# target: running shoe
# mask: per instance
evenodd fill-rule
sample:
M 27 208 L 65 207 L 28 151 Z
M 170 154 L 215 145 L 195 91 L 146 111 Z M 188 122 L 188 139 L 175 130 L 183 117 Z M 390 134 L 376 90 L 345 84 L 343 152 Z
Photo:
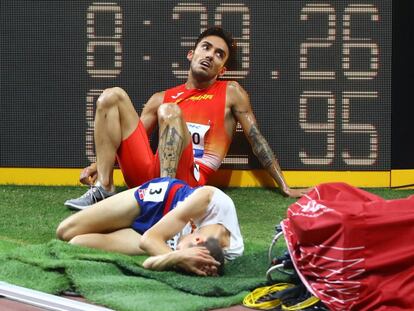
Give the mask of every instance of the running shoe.
M 72 210 L 82 210 L 87 208 L 94 204 L 115 194 L 115 192 L 106 191 L 103 187 L 94 185 L 95 186 L 91 186 L 89 190 L 79 198 L 67 200 L 64 204 L 67 207 Z

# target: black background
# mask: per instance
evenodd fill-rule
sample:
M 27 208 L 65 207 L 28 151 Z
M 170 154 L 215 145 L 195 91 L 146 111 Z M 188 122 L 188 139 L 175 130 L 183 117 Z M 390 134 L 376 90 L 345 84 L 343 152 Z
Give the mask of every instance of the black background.
M 397 169 L 401 169 L 414 168 L 414 129 L 413 125 L 414 107 L 413 93 L 414 81 L 414 1 L 393 1 L 393 42 L 392 97 L 393 101 L 392 110 L 392 168 Z

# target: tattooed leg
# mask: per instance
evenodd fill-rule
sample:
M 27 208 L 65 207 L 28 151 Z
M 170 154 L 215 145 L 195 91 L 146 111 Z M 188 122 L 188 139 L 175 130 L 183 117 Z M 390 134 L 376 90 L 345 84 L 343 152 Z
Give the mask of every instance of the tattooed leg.
M 162 131 L 160 136 L 159 145 L 158 152 L 159 150 L 160 166 L 160 177 L 175 177 L 178 164 L 183 148 L 183 143 L 184 139 L 178 130 L 173 126 L 167 125 Z
M 162 104 L 158 109 L 159 137 L 159 143 L 158 150 L 160 162 L 160 177 L 175 177 L 177 169 L 183 150 L 188 144 L 190 141 L 190 135 L 185 122 L 182 117 L 181 109 L 175 104 Z

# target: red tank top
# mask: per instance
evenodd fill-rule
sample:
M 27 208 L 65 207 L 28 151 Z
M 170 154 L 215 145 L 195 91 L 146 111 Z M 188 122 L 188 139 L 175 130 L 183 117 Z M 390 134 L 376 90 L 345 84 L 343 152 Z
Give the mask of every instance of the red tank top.
M 193 149 L 195 161 L 198 163 L 203 164 L 214 170 L 218 169 L 228 150 L 232 138 L 227 133 L 224 124 L 226 95 L 227 81 L 217 81 L 206 89 L 187 89 L 184 84 L 178 86 L 165 91 L 164 103 L 177 103 L 181 109 L 188 128 L 192 136 Z

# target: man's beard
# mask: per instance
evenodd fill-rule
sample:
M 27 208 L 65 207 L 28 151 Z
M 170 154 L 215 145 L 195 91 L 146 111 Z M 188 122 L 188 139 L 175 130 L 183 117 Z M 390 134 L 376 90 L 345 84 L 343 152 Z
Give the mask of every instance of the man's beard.
M 197 81 L 207 81 L 211 80 L 216 76 L 212 76 L 209 72 L 202 70 L 204 69 L 195 68 L 191 62 L 190 65 L 190 69 L 193 76 Z

